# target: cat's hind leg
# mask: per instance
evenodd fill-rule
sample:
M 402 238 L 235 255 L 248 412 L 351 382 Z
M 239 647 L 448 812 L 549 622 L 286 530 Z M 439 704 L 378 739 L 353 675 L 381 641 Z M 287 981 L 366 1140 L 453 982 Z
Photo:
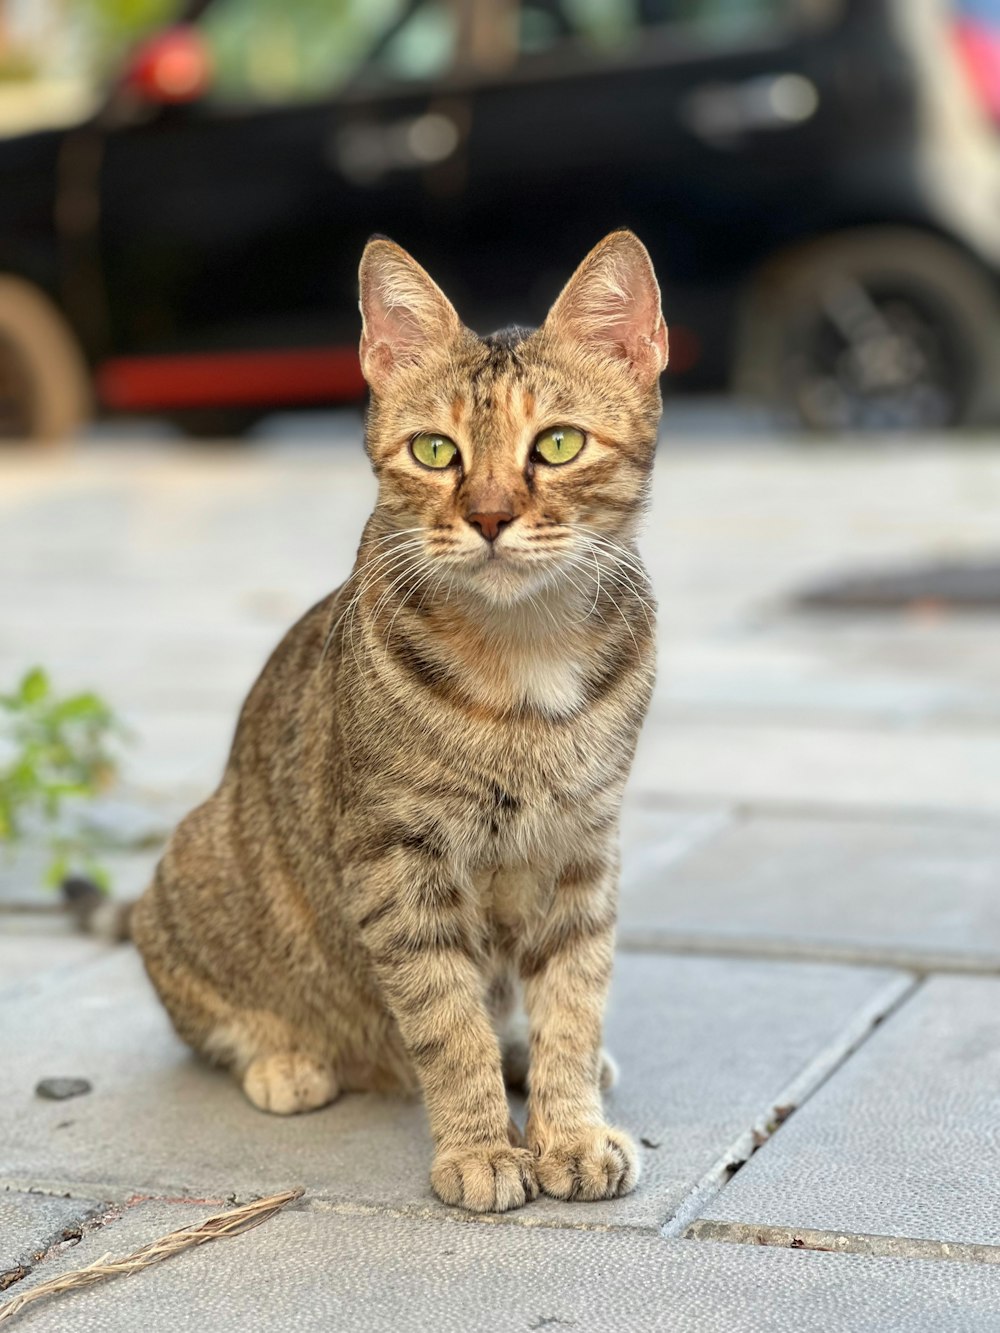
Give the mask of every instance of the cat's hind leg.
M 250 1102 L 260 1110 L 285 1115 L 314 1110 L 333 1101 L 341 1091 L 335 1065 L 320 1034 L 307 1032 L 265 1010 L 240 1008 L 227 1002 L 221 995 L 178 963 L 168 970 L 147 955 L 146 964 L 150 976 L 180 1036 L 208 1059 L 232 1072 Z
M 332 1068 L 301 1052 L 290 1051 L 282 1053 L 256 1057 L 247 1066 L 242 1075 L 242 1088 L 249 1101 L 259 1109 L 281 1115 L 286 1115 L 315 1110 L 334 1101 L 340 1090 L 338 1081 Z
M 228 1068 L 240 1084 L 248 1100 L 258 1109 L 280 1115 L 288 1115 L 315 1110 L 335 1100 L 341 1089 L 334 1062 L 323 1052 L 323 1046 L 305 1032 L 273 1014 L 259 1010 L 240 1010 L 230 1008 L 226 1018 L 211 1029 L 199 1045 L 201 1050 L 214 1061 Z

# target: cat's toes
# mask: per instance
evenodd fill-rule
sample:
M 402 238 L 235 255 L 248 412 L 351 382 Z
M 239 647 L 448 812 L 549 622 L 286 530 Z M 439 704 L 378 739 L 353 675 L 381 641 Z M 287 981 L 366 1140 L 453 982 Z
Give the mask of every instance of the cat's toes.
M 431 1183 L 435 1192 L 444 1203 L 463 1207 L 478 1212 L 502 1212 L 517 1208 L 536 1198 L 539 1192 L 533 1155 L 527 1149 L 504 1145 L 478 1146 L 443 1151 L 435 1159 L 431 1173 Z
M 558 1199 L 592 1201 L 617 1197 L 627 1194 L 634 1188 L 639 1176 L 638 1152 L 629 1137 L 619 1130 L 605 1126 L 589 1127 L 565 1139 L 553 1139 L 547 1142 L 536 1161 L 539 1184 L 545 1193 Z
M 340 1089 L 332 1069 L 303 1054 L 293 1052 L 261 1057 L 251 1062 L 244 1073 L 242 1086 L 247 1098 L 259 1109 L 283 1116 L 317 1109 L 334 1100 Z

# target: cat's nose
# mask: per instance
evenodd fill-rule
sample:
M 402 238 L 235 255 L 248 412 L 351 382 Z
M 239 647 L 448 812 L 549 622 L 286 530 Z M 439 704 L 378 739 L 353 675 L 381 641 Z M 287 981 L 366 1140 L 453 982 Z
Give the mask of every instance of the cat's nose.
M 466 515 L 468 522 L 479 530 L 482 536 L 488 541 L 492 542 L 496 540 L 502 528 L 514 520 L 514 515 L 509 512 L 503 512 L 483 513 L 477 512 Z

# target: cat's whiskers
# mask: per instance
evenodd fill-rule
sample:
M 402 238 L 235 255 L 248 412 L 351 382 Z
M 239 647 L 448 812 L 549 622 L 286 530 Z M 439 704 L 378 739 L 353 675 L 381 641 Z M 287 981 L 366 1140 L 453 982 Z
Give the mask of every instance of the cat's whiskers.
M 348 586 L 352 581 L 365 576 L 351 600 L 331 626 L 326 636 L 320 658 L 321 665 L 338 626 L 343 626 L 342 637 L 349 636 L 353 652 L 354 624 L 357 608 L 366 591 L 381 577 L 390 573 L 411 558 L 412 550 L 420 548 L 421 542 L 416 538 L 411 538 L 366 561 L 354 571 L 344 586 Z M 393 534 L 401 539 L 406 533 Z
M 612 605 L 619 615 L 629 634 L 635 647 L 637 656 L 641 656 L 637 640 L 628 619 L 623 610 L 619 601 L 609 590 L 605 589 L 605 596 L 607 601 Z M 583 564 L 581 567 L 584 571 L 589 573 L 589 565 Z
M 641 585 L 647 583 L 648 575 L 638 558 L 625 547 L 607 534 L 600 533 L 583 525 L 576 525 L 591 549 L 599 549 L 605 557 L 612 561 L 614 568 L 605 570 L 606 575 L 620 584 L 624 581 L 642 610 L 648 629 L 653 630 L 649 612 L 653 607 Z M 632 573 L 636 576 L 639 585 L 631 578 Z
M 377 625 L 379 615 L 384 605 L 391 600 L 397 588 L 402 585 L 402 595 L 391 622 L 384 646 L 387 652 L 393 624 L 399 612 L 416 590 L 434 574 L 439 572 L 437 565 L 426 556 L 422 555 L 390 583 L 382 592 L 367 619 L 373 628 Z M 411 588 L 409 583 L 410 579 L 417 579 Z
M 585 535 L 585 539 L 597 544 L 610 553 L 614 554 L 621 563 L 626 565 L 642 579 L 648 578 L 648 574 L 637 555 L 622 543 L 608 534 L 581 524 L 576 524 L 577 530 Z
M 637 656 L 641 656 L 638 643 L 629 620 L 624 611 L 618 598 L 610 590 L 605 589 L 606 600 L 610 602 L 618 614 L 627 630 L 635 648 Z M 645 617 L 646 615 L 645 607 L 641 597 L 637 595 L 633 588 L 633 595 L 639 603 Z M 610 571 L 606 570 L 606 575 L 610 575 Z M 589 565 L 583 567 L 589 570 Z
M 370 542 L 371 547 L 377 547 L 407 535 L 427 532 L 432 530 L 429 525 L 423 524 L 411 528 L 395 530 L 385 535 Z
M 419 576 L 414 585 L 405 587 L 399 599 L 399 603 L 390 621 L 383 650 L 387 657 L 394 624 L 400 612 L 416 594 L 421 587 L 426 585 L 436 576 L 440 576 L 440 571 L 429 561 L 424 559 L 418 567 L 416 572 Z
M 594 561 L 596 581 L 596 587 L 593 602 L 587 614 L 588 617 L 595 612 L 600 600 L 601 592 L 600 564 L 596 550 L 592 545 L 591 552 Z
M 390 599 L 395 589 L 409 577 L 419 571 L 422 566 L 424 558 L 419 557 L 415 559 L 411 558 L 404 562 L 404 567 L 401 573 L 397 574 L 382 590 L 368 615 L 370 622 L 374 625 L 384 604 Z
M 636 586 L 629 574 L 627 567 L 618 562 L 606 572 L 607 576 L 620 587 L 624 584 L 641 611 L 646 624 L 647 629 L 650 633 L 654 632 L 653 623 L 650 612 L 655 610 L 654 606 L 642 590 Z M 615 560 L 612 554 L 610 559 Z
M 413 550 L 419 548 L 420 542 L 414 538 L 399 547 L 395 547 L 368 561 L 356 571 L 352 578 L 356 578 L 365 575 L 364 579 L 352 598 L 341 619 L 354 615 L 357 607 L 364 595 L 377 581 L 411 559 Z
M 651 603 L 635 585 L 624 569 L 616 567 L 606 571 L 607 576 L 620 586 L 624 583 L 642 612 L 648 630 L 653 633 L 653 626 L 649 612 L 651 608 Z
M 595 615 L 602 623 L 606 623 L 605 618 L 599 610 L 599 598 L 591 598 L 590 588 L 585 580 L 594 583 L 593 568 L 582 552 L 570 554 L 560 571 L 562 575 L 578 574 L 584 577 L 571 580 L 572 590 L 579 595 L 577 601 L 577 610 L 581 610 L 587 601 L 591 599 L 591 605 L 581 614 L 570 620 L 570 624 L 577 626 L 583 625 Z

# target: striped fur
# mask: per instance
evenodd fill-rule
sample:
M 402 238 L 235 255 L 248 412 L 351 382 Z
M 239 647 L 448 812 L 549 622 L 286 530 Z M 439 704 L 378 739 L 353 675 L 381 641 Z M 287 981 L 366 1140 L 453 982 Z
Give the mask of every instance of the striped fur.
M 611 966 L 617 887 L 619 806 L 654 676 L 654 601 L 633 541 L 646 502 L 660 408 L 658 379 L 667 351 L 655 280 L 644 249 L 630 233 L 614 233 L 586 258 L 540 329 L 479 338 L 461 325 L 445 297 L 410 257 L 386 240 L 371 241 L 362 262 L 363 362 L 372 390 L 365 442 L 380 488 L 350 580 L 296 623 L 272 655 L 245 703 L 219 790 L 179 825 L 133 918 L 133 935 L 176 1029 L 193 1047 L 233 1070 L 253 1104 L 280 1114 L 313 1109 L 349 1089 L 422 1089 L 436 1146 L 431 1182 L 442 1200 L 480 1211 L 516 1208 L 543 1190 L 560 1198 L 609 1198 L 632 1189 L 639 1168 L 633 1144 L 602 1119 L 602 1015 Z M 577 459 L 554 467 L 531 456 L 540 430 L 571 423 L 588 437 Z M 415 462 L 408 444 L 419 431 L 443 432 L 459 445 L 461 464 L 434 471 Z M 510 1123 L 502 1069 L 506 1050 L 508 1077 L 529 1083 L 528 1119 L 523 1137 Z M 467 516 L 490 511 L 514 516 L 491 545 Z

